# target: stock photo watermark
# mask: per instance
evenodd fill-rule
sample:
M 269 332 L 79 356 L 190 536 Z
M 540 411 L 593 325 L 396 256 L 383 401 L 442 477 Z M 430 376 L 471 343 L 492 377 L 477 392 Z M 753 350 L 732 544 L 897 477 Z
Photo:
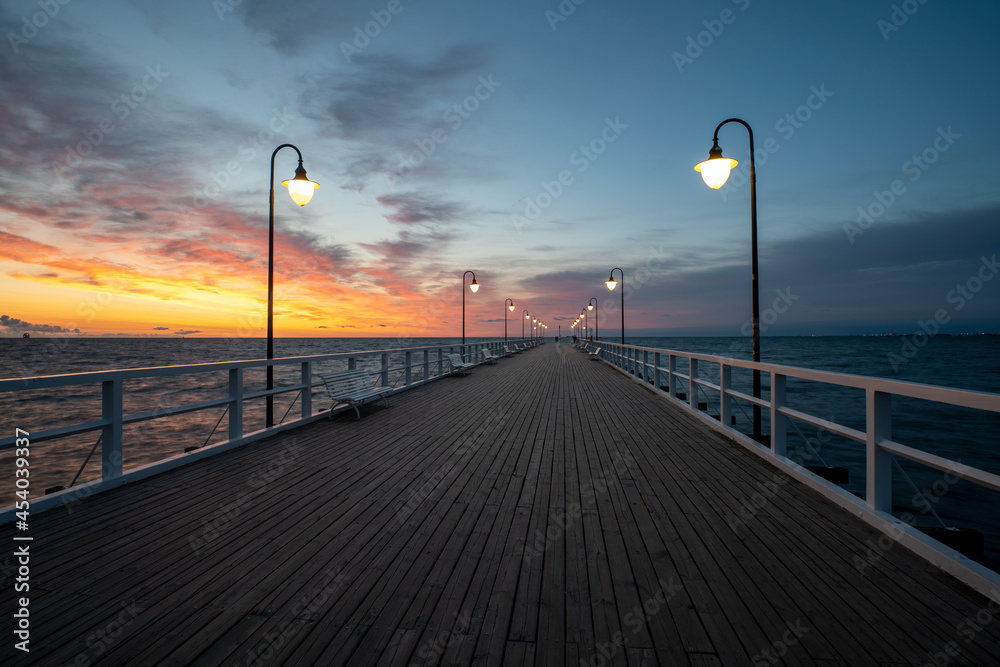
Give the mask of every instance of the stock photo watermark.
M 901 3 L 891 5 L 891 10 L 888 20 L 884 19 L 880 19 L 876 22 L 876 26 L 879 30 L 883 38 L 883 40 L 887 42 L 892 34 L 900 30 L 909 20 L 929 0 L 905 0 Z
M 59 14 L 61 7 L 68 5 L 72 0 L 38 0 L 37 4 L 41 11 L 34 12 L 29 19 L 28 15 L 22 16 L 19 33 L 8 32 L 7 37 L 16 56 L 20 54 L 20 47 L 26 45 L 31 40 Z
M 301 118 L 296 110 L 290 110 L 286 104 L 280 110 L 276 107 L 272 109 L 272 115 L 264 127 L 249 136 L 236 147 L 236 159 L 229 160 L 219 171 L 208 169 L 212 181 L 191 198 L 193 208 L 198 209 L 208 206 L 230 186 L 233 177 L 242 173 L 244 166 L 250 163 L 259 155 L 267 155 L 275 137 L 287 129 L 291 120 Z
M 896 179 L 891 182 L 886 190 L 873 190 L 873 201 L 866 206 L 859 206 L 857 210 L 858 216 L 855 223 L 845 223 L 844 230 L 849 242 L 853 245 L 857 237 L 862 235 L 892 207 L 907 191 L 907 184 L 902 179 Z M 942 154 L 948 151 L 962 135 L 955 133 L 950 126 L 946 128 L 937 128 L 937 135 L 929 146 L 919 153 L 915 153 L 901 165 L 902 174 L 908 176 L 911 183 L 917 182 L 940 158 Z
M 780 134 L 783 140 L 788 141 L 812 119 L 836 93 L 827 89 L 826 84 L 822 82 L 819 86 L 811 85 L 803 103 L 785 114 L 774 123 L 774 130 Z M 741 160 L 725 184 L 719 191 L 724 203 L 737 190 L 749 182 L 750 166 L 751 166 L 749 148 L 746 152 L 747 159 Z M 781 149 L 781 143 L 772 135 L 756 146 L 753 155 L 756 167 L 764 166 L 769 159 Z
M 630 631 L 627 635 L 623 628 L 615 632 L 607 642 L 599 642 L 594 648 L 594 653 L 589 660 L 580 660 L 581 667 L 603 667 L 611 661 L 620 649 L 628 645 L 630 636 L 639 633 L 662 609 L 671 599 L 685 589 L 671 577 L 668 581 L 658 580 L 660 587 L 656 592 L 624 615 L 622 619 L 624 626 Z
M 944 297 L 946 303 L 951 305 L 951 312 L 944 308 L 938 308 L 932 317 L 916 321 L 920 332 L 903 338 L 899 352 L 887 352 L 887 359 L 891 365 L 893 372 L 897 372 L 918 354 L 921 348 L 925 347 L 935 335 L 939 333 L 941 325 L 951 322 L 952 314 L 960 311 L 982 290 L 986 283 L 992 280 L 1000 270 L 995 254 L 988 258 L 983 255 L 980 265 L 975 273 L 962 282 L 957 283 Z
M 685 67 L 690 65 L 704 53 L 706 49 L 710 48 L 725 30 L 726 26 L 731 25 L 736 21 L 737 15 L 733 10 L 727 8 L 722 10 L 717 18 L 703 20 L 702 25 L 706 28 L 694 35 L 689 35 L 686 39 L 686 47 L 683 52 L 673 51 L 672 58 L 679 73 L 683 73 Z M 745 11 L 751 4 L 751 0 L 731 0 L 741 11 Z
M 945 667 L 953 663 L 953 659 L 960 656 L 962 646 L 971 644 L 982 630 L 993 621 L 1000 609 L 1000 605 L 994 599 L 990 599 L 985 607 L 980 608 L 975 614 L 967 616 L 955 626 L 955 630 L 962 638 L 961 642 L 954 640 L 948 642 L 942 646 L 940 650 L 928 656 L 929 661 L 921 667 Z M 993 590 L 994 597 L 998 596 L 998 592 Z
M 324 572 L 324 580 L 298 599 L 290 610 L 289 615 L 276 630 L 265 634 L 260 642 L 245 655 L 245 664 L 249 667 L 263 667 L 284 645 L 302 625 L 295 622 L 304 620 L 321 609 L 342 584 L 350 578 L 344 573 L 334 574 L 332 568 Z
M 381 34 L 383 29 L 387 28 L 392 22 L 394 17 L 402 13 L 405 7 L 401 0 L 389 0 L 384 8 L 370 11 L 373 20 L 354 26 L 352 42 L 340 42 L 340 48 L 341 52 L 348 64 L 366 48 Z
M 256 497 L 264 493 L 285 471 L 287 466 L 295 462 L 303 448 L 294 439 L 281 452 L 278 456 L 271 460 L 264 466 L 260 466 L 249 475 L 246 482 L 250 490 L 241 493 L 228 503 L 219 506 L 209 518 L 200 518 L 202 525 L 198 531 L 188 536 L 188 542 L 194 554 L 199 555 L 229 529 L 236 518 L 251 506 Z
M 560 170 L 553 181 L 540 181 L 541 188 L 535 195 L 522 199 L 520 203 L 523 207 L 521 215 L 513 214 L 511 219 L 516 230 L 520 232 L 522 228 L 531 224 L 563 194 L 566 188 L 575 183 L 575 177 L 569 169 Z M 577 173 L 582 174 L 607 150 L 610 145 L 617 141 L 629 125 L 621 122 L 619 115 L 613 119 L 605 118 L 604 126 L 598 135 L 585 144 L 581 144 L 568 158 L 571 165 L 575 167 Z
M 50 167 L 56 176 L 63 177 L 69 171 L 78 167 L 90 156 L 120 127 L 112 118 L 104 117 L 90 129 L 81 130 L 83 139 L 76 144 L 65 146 L 65 155 L 58 160 L 51 163 Z M 109 106 L 110 110 L 117 116 L 119 123 L 125 121 L 139 106 L 171 73 L 162 70 L 161 65 L 146 67 L 145 74 L 135 86 L 113 99 Z
M 788 652 L 790 648 L 798 643 L 801 637 L 810 631 L 809 627 L 804 625 L 801 618 L 791 623 L 787 623 L 788 629 L 785 631 L 780 639 L 775 641 L 772 645 L 756 654 L 752 658 L 752 665 L 762 665 L 775 664 L 779 663 Z
M 494 79 L 492 73 L 485 76 L 478 77 L 478 82 L 471 94 L 459 102 L 454 103 L 444 111 L 441 118 L 446 126 L 437 126 L 425 136 L 414 139 L 413 143 L 417 150 L 411 152 L 407 155 L 399 155 L 399 163 L 389 180 L 398 181 L 421 165 L 435 153 L 439 145 L 444 144 L 454 132 L 458 131 L 467 120 L 479 109 L 481 104 L 489 99 L 503 83 Z
M 556 31 L 560 24 L 568 20 L 576 11 L 578 7 L 584 4 L 587 0 L 561 0 L 558 5 L 555 11 L 551 9 L 547 9 L 544 13 L 544 17 L 547 21 L 552 31 Z

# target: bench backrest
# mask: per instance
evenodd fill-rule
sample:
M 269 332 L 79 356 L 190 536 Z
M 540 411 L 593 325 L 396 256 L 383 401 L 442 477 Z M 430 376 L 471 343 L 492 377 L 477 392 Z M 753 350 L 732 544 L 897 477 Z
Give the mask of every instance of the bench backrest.
M 324 381 L 327 390 L 331 397 L 337 395 L 348 394 L 370 389 L 371 374 L 365 370 L 361 369 L 347 372 L 324 375 L 319 376 Z
M 465 363 L 461 356 L 457 353 L 448 353 L 447 357 L 452 366 L 460 366 L 465 364 Z
M 489 352 L 487 348 L 482 348 L 481 351 L 484 357 L 488 357 L 492 356 L 490 352 Z

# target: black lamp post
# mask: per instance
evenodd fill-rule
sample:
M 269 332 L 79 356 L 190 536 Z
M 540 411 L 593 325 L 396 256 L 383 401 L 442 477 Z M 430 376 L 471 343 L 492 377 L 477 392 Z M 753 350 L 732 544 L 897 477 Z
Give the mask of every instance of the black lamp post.
M 599 333 L 599 317 L 598 301 L 596 297 L 592 297 L 588 302 L 587 309 L 595 311 L 595 339 L 600 340 Z
M 462 279 L 462 345 L 464 346 L 466 342 L 465 329 L 465 278 L 468 274 L 472 273 L 472 281 L 469 285 L 469 289 L 474 293 L 478 291 L 479 285 L 476 281 L 475 275 L 473 271 L 469 270 L 464 272 Z
M 283 181 L 282 185 L 288 187 L 290 196 L 297 205 L 304 206 L 309 202 L 319 184 L 308 179 L 303 164 L 302 155 L 298 148 L 291 144 L 282 144 L 276 148 L 272 154 L 270 164 L 269 209 L 268 284 L 267 345 L 267 360 L 273 359 L 273 266 L 274 244 L 274 163 L 276 154 L 285 147 L 293 148 L 298 155 L 298 165 L 293 178 Z M 273 395 L 268 394 L 266 398 L 266 407 L 265 424 L 269 429 L 273 424 Z M 273 366 L 266 366 L 266 390 L 273 390 Z
M 530 315 L 526 309 L 523 309 L 524 321 L 523 319 L 522 322 L 522 340 L 524 340 L 525 336 L 525 324 L 524 320 L 530 319 Z
M 512 299 L 507 298 L 509 299 L 505 299 L 504 322 L 504 340 L 506 343 L 508 338 L 507 333 L 507 308 L 512 312 L 515 308 L 514 304 Z M 509 300 L 509 306 L 507 303 Z
M 757 228 L 754 144 L 752 129 L 746 122 L 737 118 L 729 118 L 718 125 L 713 136 L 713 146 L 710 152 L 709 159 L 698 164 L 693 168 L 701 173 L 705 183 L 714 189 L 719 189 L 725 184 L 733 167 L 738 164 L 735 159 L 723 157 L 721 149 L 718 144 L 718 132 L 726 123 L 735 122 L 744 126 L 749 133 L 750 163 L 751 248 L 751 260 L 753 351 L 753 361 L 760 362 L 759 292 L 758 277 Z M 761 407 L 755 404 L 753 408 L 754 420 L 754 438 L 759 440 L 761 436 Z M 759 369 L 753 369 L 753 397 L 760 398 L 761 393 L 761 377 Z
M 610 271 L 609 278 L 606 282 L 608 289 L 613 291 L 618 283 L 614 280 L 613 275 L 614 271 L 618 270 L 621 275 L 622 294 L 621 295 L 621 343 L 623 346 L 625 342 L 624 329 L 624 274 L 621 268 L 615 267 Z

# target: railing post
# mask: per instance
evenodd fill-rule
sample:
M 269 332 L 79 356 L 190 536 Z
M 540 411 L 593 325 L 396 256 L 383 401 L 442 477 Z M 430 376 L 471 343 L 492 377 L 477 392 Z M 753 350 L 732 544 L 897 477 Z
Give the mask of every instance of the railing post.
M 442 347 L 438 347 L 438 355 L 437 364 L 438 368 L 437 375 L 439 377 L 443 377 L 443 359 L 444 355 Z
M 229 369 L 229 430 L 228 437 L 229 441 L 237 441 L 243 438 L 243 367 L 238 367 Z
M 697 385 L 695 379 L 697 375 L 698 364 L 698 360 L 693 358 L 689 357 L 689 371 L 688 394 L 688 400 L 692 410 L 698 410 L 697 389 Z
M 667 372 L 668 376 L 668 394 L 672 397 L 676 397 L 676 379 L 675 375 L 676 371 L 676 357 L 672 354 L 668 354 L 668 368 Z
M 771 404 L 770 409 L 771 431 L 771 449 L 773 454 L 777 456 L 786 456 L 786 438 L 787 418 L 777 411 L 786 404 L 786 375 L 771 372 Z
M 307 361 L 301 363 L 301 384 L 304 386 L 301 392 L 301 417 L 305 419 L 312 416 L 312 362 Z
M 111 422 L 102 428 L 102 479 L 109 479 L 121 477 L 123 469 L 123 387 L 121 378 L 102 382 L 102 418 Z
M 643 349 L 642 354 L 643 359 L 642 364 L 643 371 L 642 379 L 645 384 L 649 382 L 648 368 L 649 360 L 648 350 Z
M 411 365 L 412 359 L 412 355 L 411 351 L 405 351 L 405 359 L 404 363 L 406 367 L 405 370 L 405 382 L 404 386 L 406 387 L 410 386 L 412 380 Z
M 381 386 L 385 387 L 389 386 L 388 375 L 389 362 L 388 353 L 381 353 L 381 365 L 380 382 Z
M 720 363 L 720 424 L 729 427 L 731 424 L 731 417 L 732 399 L 727 395 L 732 383 L 732 367 L 724 363 Z
M 429 371 L 429 350 L 425 349 L 423 351 L 423 381 L 425 382 L 430 378 Z
M 661 361 L 660 353 L 658 351 L 654 352 L 653 371 L 653 384 L 654 388 L 658 390 L 660 389 L 659 380 L 659 369 Z
M 349 357 L 348 360 L 348 369 L 349 371 L 356 370 L 357 366 L 357 361 L 356 357 Z
M 880 392 L 868 387 L 866 391 L 867 415 L 866 434 L 867 460 L 866 483 L 866 502 L 869 507 L 878 511 L 891 512 L 892 502 L 892 459 L 890 454 L 879 447 L 878 443 L 884 439 L 890 439 L 892 427 L 891 418 L 891 394 Z

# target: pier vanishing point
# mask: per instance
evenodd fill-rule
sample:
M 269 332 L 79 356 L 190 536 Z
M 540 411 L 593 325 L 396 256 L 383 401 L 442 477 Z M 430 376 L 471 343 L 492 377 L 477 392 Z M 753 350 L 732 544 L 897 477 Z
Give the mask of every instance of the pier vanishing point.
M 360 420 L 349 410 L 91 496 L 67 510 L 59 505 L 31 516 L 31 653 L 16 651 L 7 631 L 0 658 L 3 665 L 681 665 L 1000 665 L 1000 605 L 870 524 L 679 403 L 603 360 L 595 361 L 564 342 L 536 348 L 389 396 L 389 407 L 365 406 Z

